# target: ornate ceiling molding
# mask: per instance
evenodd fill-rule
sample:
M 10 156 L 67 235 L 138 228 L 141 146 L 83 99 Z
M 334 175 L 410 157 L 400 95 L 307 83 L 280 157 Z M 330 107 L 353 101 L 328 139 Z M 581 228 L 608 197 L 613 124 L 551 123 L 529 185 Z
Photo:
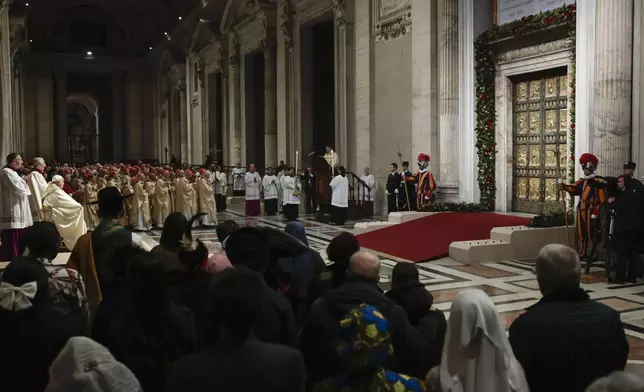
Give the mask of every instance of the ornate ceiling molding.
M 280 29 L 284 38 L 285 45 L 288 51 L 292 51 L 293 47 L 293 10 L 292 5 L 290 0 L 284 0 L 281 4 L 279 12 L 279 17 L 280 21 L 279 23 Z
M 380 42 L 392 40 L 406 35 L 411 32 L 412 24 L 412 11 L 411 0 L 372 0 L 372 18 L 373 34 L 376 38 L 376 42 Z

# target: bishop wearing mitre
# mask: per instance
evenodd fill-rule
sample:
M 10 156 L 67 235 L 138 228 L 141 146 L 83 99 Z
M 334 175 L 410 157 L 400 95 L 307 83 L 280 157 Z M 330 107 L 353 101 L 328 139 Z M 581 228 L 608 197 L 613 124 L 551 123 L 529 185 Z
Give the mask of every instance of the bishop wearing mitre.
M 83 198 L 82 198 L 84 214 L 84 218 L 86 225 L 89 230 L 94 230 L 100 222 L 97 209 L 98 192 L 97 185 L 94 180 L 94 175 L 90 172 L 86 172 L 85 177 L 86 183 L 83 189 Z
M 155 193 L 156 179 L 156 175 L 150 171 L 147 175 L 144 185 L 145 190 L 148 195 L 150 207 L 151 224 L 153 224 L 154 219 L 153 218 L 156 212 L 157 207 L 155 202 L 155 198 L 153 197 Z
M 197 198 L 195 186 L 191 181 L 193 175 L 192 170 L 186 169 L 185 172 L 178 176 L 176 190 L 176 204 L 177 211 L 183 214 L 189 220 L 195 215 L 197 214 Z
M 43 158 L 39 157 L 33 159 L 32 163 L 33 169 L 26 179 L 26 180 L 31 192 L 29 199 L 32 216 L 34 222 L 42 220 L 42 201 L 43 193 L 47 187 L 47 181 L 45 177 L 46 175 L 44 171 L 45 167 L 45 162 Z
M 56 175 L 52 178 L 52 182 L 44 190 L 42 203 L 43 209 L 48 217 L 55 225 L 65 245 L 68 250 L 73 250 L 78 239 L 87 232 L 87 228 L 84 217 L 84 207 L 62 189 L 64 184 L 64 179 L 61 175 Z
M 211 175 L 212 173 L 202 168 L 200 170 L 200 174 L 196 181 L 196 187 L 199 206 L 199 213 L 207 214 L 200 219 L 203 226 L 211 227 L 217 225 L 217 210 L 214 190 L 212 184 Z
M 152 218 L 153 224 L 160 228 L 163 227 L 164 222 L 167 217 L 172 211 L 172 206 L 170 194 L 170 190 L 171 186 L 169 180 L 169 171 L 165 171 L 157 178 L 154 190 L 154 194 L 152 197 L 154 200 L 155 209 L 154 209 Z
M 133 202 L 133 197 L 129 197 L 134 194 L 134 189 L 132 179 L 129 175 L 125 175 L 123 179 L 124 183 L 121 190 L 121 193 L 124 198 L 124 214 L 122 220 L 122 225 L 127 227 L 135 225 L 131 218 L 132 214 Z
M 130 214 L 130 220 L 133 224 L 133 229 L 137 231 L 149 231 L 151 228 L 150 223 L 151 211 L 150 213 L 149 194 L 145 187 L 146 178 L 144 173 L 140 173 L 133 179 L 133 187 L 134 193 L 132 198 Z

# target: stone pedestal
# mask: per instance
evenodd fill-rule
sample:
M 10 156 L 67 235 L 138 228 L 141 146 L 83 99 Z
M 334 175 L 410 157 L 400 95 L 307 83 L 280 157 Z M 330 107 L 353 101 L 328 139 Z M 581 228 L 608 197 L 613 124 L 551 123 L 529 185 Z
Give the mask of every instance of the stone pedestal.
M 276 47 L 271 43 L 263 43 L 264 57 L 264 98 L 265 144 L 265 167 L 276 167 L 278 161 L 277 156 L 278 147 L 277 146 L 277 123 L 276 100 L 276 72 L 275 68 L 276 62 Z
M 592 129 L 593 133 L 593 151 L 598 157 L 600 162 L 599 173 L 606 175 L 613 176 L 621 173 L 624 161 L 630 159 L 631 135 L 631 120 L 633 40 L 633 0 L 597 0 L 596 7 L 595 29 L 594 86 L 594 108 Z
M 439 0 L 437 6 L 438 40 L 438 66 L 439 96 L 438 100 L 439 112 L 439 165 L 440 169 L 438 182 L 439 188 L 439 195 L 444 199 L 455 202 L 458 198 L 458 167 L 459 153 L 458 144 L 459 74 L 455 71 L 458 67 L 459 58 L 458 33 L 458 0 Z

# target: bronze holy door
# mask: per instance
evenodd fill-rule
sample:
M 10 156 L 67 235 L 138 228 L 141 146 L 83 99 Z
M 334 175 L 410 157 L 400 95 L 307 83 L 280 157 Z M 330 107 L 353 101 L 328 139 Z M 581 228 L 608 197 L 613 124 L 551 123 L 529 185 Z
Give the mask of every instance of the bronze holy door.
M 566 177 L 568 155 L 567 151 L 568 117 L 568 81 L 564 70 L 559 69 L 543 74 L 524 77 L 513 82 L 513 196 L 512 211 L 537 214 L 563 210 L 561 195 L 557 188 L 557 179 Z

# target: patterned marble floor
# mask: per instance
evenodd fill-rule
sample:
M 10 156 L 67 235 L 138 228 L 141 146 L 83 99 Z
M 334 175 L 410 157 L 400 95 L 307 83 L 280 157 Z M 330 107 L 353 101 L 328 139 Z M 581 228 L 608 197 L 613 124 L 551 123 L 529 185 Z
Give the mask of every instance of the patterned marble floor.
M 493 299 L 501 316 L 507 327 L 528 307 L 538 301 L 541 296 L 531 262 L 511 260 L 479 265 L 466 265 L 445 257 L 444 259 L 418 264 L 422 281 L 434 295 L 436 308 L 444 311 L 448 317 L 452 299 L 462 290 L 468 288 L 477 288 L 483 290 Z M 644 374 L 644 282 L 622 286 L 610 285 L 600 281 L 597 277 L 601 271 L 597 268 L 583 278 L 582 286 L 591 297 L 619 311 L 631 346 L 629 358 L 629 369 Z M 304 215 L 299 218 L 307 229 L 307 234 L 311 247 L 320 252 L 326 261 L 326 246 L 333 237 L 345 231 L 352 232 L 353 222 L 349 222 L 343 226 L 335 226 L 316 222 L 313 216 Z M 230 219 L 237 221 L 241 225 L 255 225 L 268 226 L 281 229 L 285 226 L 284 220 L 279 217 L 268 217 L 246 218 L 238 207 L 233 207 L 228 212 L 220 214 L 219 220 Z M 404 260 L 381 255 L 382 266 L 381 277 L 381 285 L 384 290 L 389 288 L 391 271 L 395 264 Z M 217 241 L 214 230 L 196 229 L 193 233 L 215 249 Z M 152 246 L 160 237 L 160 232 L 155 230 L 146 236 L 146 242 Z

